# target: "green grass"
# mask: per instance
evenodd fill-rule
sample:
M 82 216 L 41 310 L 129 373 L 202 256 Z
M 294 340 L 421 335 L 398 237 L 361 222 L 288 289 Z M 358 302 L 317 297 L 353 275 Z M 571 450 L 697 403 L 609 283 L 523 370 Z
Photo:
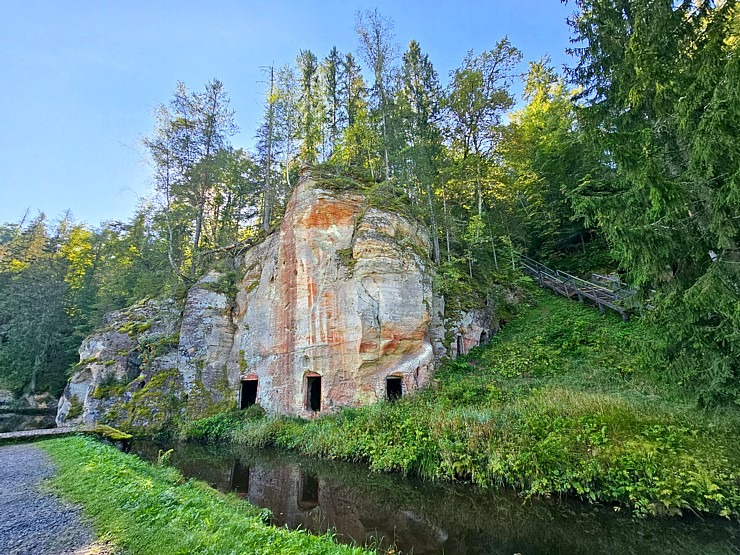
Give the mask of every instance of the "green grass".
M 302 531 L 293 531 L 264 524 L 269 514 L 232 495 L 225 495 L 196 480 L 185 481 L 177 470 L 167 467 L 156 467 L 91 439 L 76 436 L 38 443 L 50 454 L 59 469 L 51 485 L 72 502 L 81 504 L 86 515 L 91 518 L 98 534 L 110 540 L 129 555 L 181 555 L 197 553 L 201 555 L 254 554 L 266 555 L 275 554 L 355 554 L 370 553 L 360 548 L 338 545 L 328 536 L 314 536 Z
M 737 412 L 702 412 L 680 390 L 672 389 L 663 381 L 661 361 L 655 358 L 657 335 L 646 322 L 622 323 L 617 315 L 600 315 L 595 309 L 536 291 L 514 320 L 485 347 L 473 350 L 465 359 L 447 362 L 436 375 L 435 387 L 394 403 L 384 402 L 309 421 L 286 417 L 242 418 L 237 412 L 190 424 L 183 433 L 188 439 L 223 440 L 258 447 L 272 446 L 296 450 L 306 455 L 368 463 L 376 471 L 396 471 L 432 479 L 468 481 L 485 488 L 508 486 L 526 495 L 573 495 L 588 501 L 613 503 L 633 509 L 638 514 L 679 514 L 687 510 L 736 517 L 740 516 L 740 454 L 737 439 L 740 426 Z

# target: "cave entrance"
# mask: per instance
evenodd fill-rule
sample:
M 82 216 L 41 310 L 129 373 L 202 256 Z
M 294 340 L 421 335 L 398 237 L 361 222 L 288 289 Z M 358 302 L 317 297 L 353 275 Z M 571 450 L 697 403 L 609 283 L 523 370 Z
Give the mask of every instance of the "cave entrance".
M 457 338 L 457 356 L 460 356 L 464 354 L 464 344 L 462 335 L 458 335 Z
M 486 331 L 483 331 L 481 334 L 480 338 L 479 345 L 484 345 L 488 340 L 488 335 Z
M 386 395 L 388 400 L 392 402 L 402 397 L 403 393 L 403 382 L 401 377 L 395 376 L 390 376 L 386 378 Z
M 255 404 L 257 400 L 258 383 L 258 379 L 245 379 L 241 381 L 240 409 L 244 409 Z
M 306 407 L 312 411 L 317 412 L 321 410 L 321 377 L 317 375 L 309 375 L 306 379 Z

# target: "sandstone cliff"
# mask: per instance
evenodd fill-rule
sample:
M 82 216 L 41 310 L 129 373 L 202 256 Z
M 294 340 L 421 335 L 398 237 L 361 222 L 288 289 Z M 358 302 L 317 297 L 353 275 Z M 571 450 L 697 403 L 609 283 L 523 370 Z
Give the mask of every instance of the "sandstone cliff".
M 307 416 L 405 394 L 425 386 L 432 376 L 435 360 L 448 353 L 444 345 L 447 334 L 452 356 L 477 344 L 491 335 L 491 316 L 485 311 L 463 314 L 458 322 L 443 322 L 443 300 L 433 292 L 434 269 L 429 259 L 429 238 L 423 226 L 409 218 L 371 205 L 362 194 L 323 187 L 308 177 L 302 179 L 292 195 L 280 227 L 239 260 L 243 277 L 237 282 L 235 298 L 221 287 L 222 277 L 211 272 L 189 291 L 181 313 L 171 302 L 153 301 L 109 315 L 106 328 L 86 339 L 80 350 L 81 361 L 60 402 L 57 423 L 107 421 L 123 427 L 159 428 L 170 418 L 201 416 L 233 405 L 259 404 L 269 412 Z

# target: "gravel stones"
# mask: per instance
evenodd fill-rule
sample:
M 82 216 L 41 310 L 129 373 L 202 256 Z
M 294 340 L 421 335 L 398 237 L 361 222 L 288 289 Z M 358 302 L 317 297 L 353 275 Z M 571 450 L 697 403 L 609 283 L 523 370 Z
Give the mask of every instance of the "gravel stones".
M 93 542 L 94 537 L 89 528 L 81 519 L 80 511 L 51 494 L 39 490 L 40 482 L 54 474 L 54 466 L 45 452 L 31 445 L 13 445 L 0 447 L 0 552 L 4 555 L 71 555 Z

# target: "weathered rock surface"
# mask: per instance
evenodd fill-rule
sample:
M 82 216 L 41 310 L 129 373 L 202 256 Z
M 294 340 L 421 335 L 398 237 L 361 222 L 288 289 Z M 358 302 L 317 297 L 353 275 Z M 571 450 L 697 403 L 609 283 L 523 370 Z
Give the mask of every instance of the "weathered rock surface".
M 424 228 L 399 215 L 370 207 L 363 196 L 326 191 L 305 180 L 295 191 L 280 229 L 244 257 L 245 273 L 235 307 L 235 350 L 239 355 L 240 377 L 258 379 L 257 401 L 268 411 L 306 415 L 314 414 L 309 402 L 308 378 L 320 378 L 320 400 L 313 406 L 323 411 L 366 403 L 385 397 L 388 376 L 400 378 L 404 392 L 425 386 L 434 368 L 431 328 L 442 325 L 432 314 L 433 298 L 428 238 Z
M 191 417 L 206 416 L 220 409 L 227 408 L 235 403 L 238 386 L 236 378 L 228 376 L 227 366 L 232 359 L 235 326 L 232 317 L 232 302 L 226 294 L 218 290 L 222 281 L 217 273 L 208 273 L 189 292 L 185 304 L 180 332 L 180 338 L 176 368 L 180 371 L 185 389 L 188 395 L 188 412 Z
M 491 335 L 498 329 L 498 325 L 494 324 L 491 310 L 474 309 L 463 313 L 451 330 L 454 336 L 454 340 L 450 342 L 449 351 L 449 355 L 453 358 L 466 354 L 474 347 L 484 344 L 490 339 Z
M 151 300 L 107 315 L 103 328 L 84 340 L 79 350 L 80 358 L 78 369 L 69 381 L 59 402 L 56 420 L 57 426 L 81 423 L 90 424 L 103 420 L 120 424 L 125 421 L 131 426 L 148 424 L 152 414 L 142 419 L 142 411 L 145 407 L 156 416 L 163 410 L 146 402 L 145 395 L 153 377 L 157 390 L 165 380 L 162 375 L 166 370 L 176 368 L 177 360 L 171 354 L 177 344 L 176 331 L 179 325 L 180 313 L 174 303 Z M 173 383 L 167 383 L 173 394 L 182 388 Z M 179 378 L 179 371 L 171 374 Z
M 54 427 L 57 404 L 57 399 L 48 393 L 28 394 L 16 399 L 12 391 L 0 389 L 0 433 L 41 429 Z
M 443 299 L 433 294 L 434 269 L 429 259 L 429 238 L 424 227 L 407 217 L 371 206 L 363 194 L 327 189 L 304 177 L 294 191 L 279 229 L 244 254 L 240 262 L 243 277 L 234 286 L 215 273 L 206 275 L 189 291 L 181 315 L 173 303 L 151 301 L 110 315 L 105 329 L 87 338 L 80 349 L 80 369 L 73 375 L 60 402 L 57 423 L 106 421 L 123 427 L 156 428 L 176 415 L 201 416 L 238 404 L 258 403 L 269 412 L 310 416 L 348 406 L 355 406 L 422 388 L 430 381 L 438 357 L 468 349 L 491 336 L 491 318 L 486 311 L 467 313 L 445 329 Z
M 15 398 L 13 393 L 10 390 L 0 389 L 0 408 L 6 407 L 12 404 Z

